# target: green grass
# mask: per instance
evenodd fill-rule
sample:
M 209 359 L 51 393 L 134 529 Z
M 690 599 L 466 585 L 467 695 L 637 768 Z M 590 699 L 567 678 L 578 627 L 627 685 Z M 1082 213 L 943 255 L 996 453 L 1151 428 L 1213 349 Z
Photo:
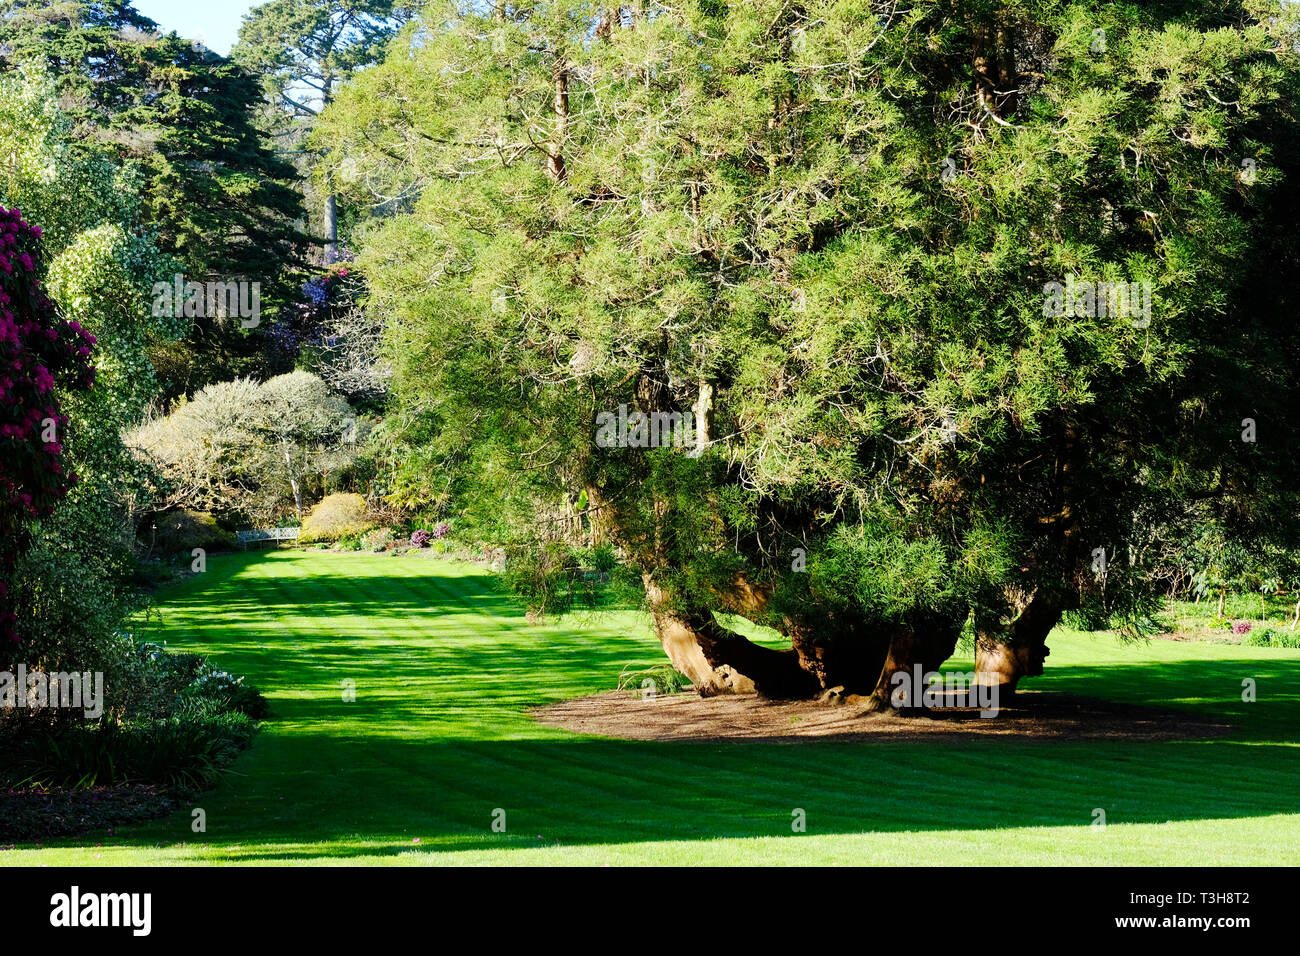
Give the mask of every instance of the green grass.
M 1226 596 L 1223 617 L 1217 616 L 1218 594 L 1208 595 L 1198 603 L 1193 601 L 1170 601 L 1162 620 L 1170 630 L 1203 639 L 1218 640 L 1241 640 L 1242 636 L 1231 635 L 1231 623 L 1242 621 L 1249 623 L 1256 629 L 1270 628 L 1275 630 L 1290 631 L 1294 622 L 1294 609 L 1297 599 L 1294 594 L 1280 595 L 1267 595 L 1243 593 L 1231 593 Z
M 262 864 L 1161 864 L 1208 865 L 1300 862 L 1300 651 L 1164 641 L 1123 645 L 1110 636 L 1057 632 L 1047 675 L 1031 686 L 1181 708 L 1233 722 L 1230 738 L 1168 742 L 1073 742 L 990 739 L 949 742 L 652 743 L 589 738 L 535 725 L 527 706 L 612 688 L 625 664 L 656 664 L 661 655 L 643 618 L 629 611 L 576 614 L 538 627 L 475 566 L 421 558 L 286 551 L 210 558 L 207 572 L 168 592 L 161 603 L 166 637 L 172 648 L 205 652 L 230 671 L 245 673 L 268 695 L 277 714 L 218 788 L 201 796 L 208 832 L 192 833 L 190 809 L 151 824 L 0 854 L 5 865 Z M 1259 702 L 1241 702 L 1241 683 L 1256 679 Z M 807 833 L 790 830 L 795 808 L 807 813 Z M 356 681 L 357 702 L 342 702 L 342 681 Z M 490 829 L 495 808 L 506 810 L 506 833 Z M 1094 808 L 1106 809 L 1108 827 L 1091 826 Z

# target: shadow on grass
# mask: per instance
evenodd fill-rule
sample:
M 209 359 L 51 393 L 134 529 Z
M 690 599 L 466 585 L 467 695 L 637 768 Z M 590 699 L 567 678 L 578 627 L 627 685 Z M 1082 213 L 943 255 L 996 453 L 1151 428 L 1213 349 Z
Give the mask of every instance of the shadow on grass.
M 798 747 L 763 743 L 642 743 L 586 739 L 471 742 L 329 741 L 299 739 L 294 745 L 313 748 L 310 766 L 280 762 L 269 752 L 251 779 L 239 781 L 243 819 L 230 819 L 224 794 L 208 812 L 219 828 L 220 857 L 231 860 L 364 856 L 411 851 L 414 836 L 428 853 L 501 847 L 506 837 L 490 832 L 494 812 L 507 812 L 511 845 L 570 845 L 789 836 L 792 810 L 803 809 L 821 834 L 891 833 L 1091 825 L 1094 808 L 1104 808 L 1112 824 L 1259 817 L 1296 811 L 1300 766 L 1282 749 L 1227 742 L 1130 744 L 981 741 L 976 745 L 801 743 Z M 186 812 L 114 842 L 142 846 L 158 842 L 195 842 Z M 278 802 L 276 792 L 295 795 Z
M 355 562 L 281 552 L 231 559 L 202 587 L 190 581 L 167 597 L 165 611 L 174 638 L 198 640 L 226 668 L 243 672 L 271 697 L 277 716 L 217 791 L 202 795 L 218 858 L 235 862 L 447 852 L 466 849 L 789 836 L 792 811 L 803 808 L 823 835 L 1090 825 L 1097 807 L 1115 824 L 1258 817 L 1296 812 L 1300 781 L 1300 659 L 1252 658 L 1056 666 L 1030 687 L 1162 708 L 1234 725 L 1228 737 L 1180 741 L 1049 740 L 985 737 L 962 740 L 653 742 L 580 737 L 534 724 L 526 707 L 610 688 L 625 663 L 656 657 L 654 639 L 628 615 L 614 612 L 530 627 L 521 608 L 486 575 L 429 562 L 414 570 L 389 557 Z M 188 810 L 111 838 L 113 843 L 135 846 L 196 842 Z M 507 813 L 509 836 L 490 831 L 494 812 Z M 338 686 L 355 679 L 358 701 L 342 703 Z M 1241 701 L 1242 680 L 1256 682 L 1258 702 Z

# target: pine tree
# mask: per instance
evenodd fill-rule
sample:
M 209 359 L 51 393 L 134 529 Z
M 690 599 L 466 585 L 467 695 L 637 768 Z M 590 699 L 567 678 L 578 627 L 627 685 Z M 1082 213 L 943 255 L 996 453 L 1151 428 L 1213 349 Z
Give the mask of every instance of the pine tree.
M 1208 501 L 1237 535 L 1295 546 L 1295 424 L 1297 336 L 1287 316 L 1296 276 L 1296 12 L 1265 0 L 1207 5 L 945 2 L 923 5 L 759 2 L 611 8 L 571 1 L 484 11 L 456 3 L 427 8 L 418 38 L 342 91 L 316 132 L 358 191 L 403 199 L 361 256 L 376 304 L 394 316 L 395 398 L 410 413 L 412 442 L 449 453 L 478 476 L 475 491 L 528 518 L 528 497 L 585 493 L 592 515 L 639 572 L 664 650 L 703 693 L 753 688 L 775 696 L 810 696 L 839 686 L 884 704 L 895 673 L 945 661 L 964 631 L 974 640 L 982 679 L 1009 689 L 1042 668 L 1047 634 L 1067 613 L 1140 631 L 1156 597 L 1143 546 Z M 599 448 L 594 422 L 624 405 L 652 414 L 693 414 L 699 439 L 693 449 Z M 792 642 L 789 652 L 760 647 L 722 623 L 726 611 L 775 628 Z M 1246 444 L 1238 438 L 1244 417 L 1268 423 L 1270 440 Z

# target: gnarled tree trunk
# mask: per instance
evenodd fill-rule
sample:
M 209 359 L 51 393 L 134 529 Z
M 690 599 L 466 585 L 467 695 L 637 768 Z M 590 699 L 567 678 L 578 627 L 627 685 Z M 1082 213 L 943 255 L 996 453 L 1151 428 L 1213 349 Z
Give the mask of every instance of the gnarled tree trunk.
M 657 636 L 674 667 L 690 679 L 701 696 L 734 693 L 757 693 L 777 699 L 796 699 L 814 696 L 818 688 L 814 679 L 800 667 L 795 651 L 780 651 L 759 645 L 717 623 L 709 612 L 708 617 L 688 615 L 670 608 L 666 595 L 648 573 L 643 578 Z
M 895 706 L 895 689 L 905 688 L 899 710 L 919 709 L 922 705 L 921 696 L 925 688 L 917 685 L 915 678 L 919 671 L 922 678 L 938 669 L 953 654 L 960 632 L 960 623 L 936 618 L 900 629 L 891 639 L 886 657 L 868 703 L 869 709 L 880 710 Z M 908 674 L 908 680 L 900 684 L 894 677 L 898 674 Z
M 1013 695 L 1021 678 L 1042 675 L 1044 660 L 1051 653 L 1044 642 L 1063 614 L 1061 604 L 1037 590 L 1027 593 L 1011 590 L 1008 594 L 1011 614 L 995 627 L 978 627 L 976 639 L 976 683 L 986 686 L 997 686 L 1002 697 Z
M 689 678 L 702 696 L 732 693 L 755 693 L 774 699 L 812 699 L 829 691 L 841 698 L 865 696 L 871 710 L 893 707 L 894 674 L 904 672 L 913 677 L 919 664 L 922 674 L 934 672 L 955 650 L 960 624 L 935 618 L 916 625 L 887 632 L 848 612 L 831 617 L 817 625 L 786 620 L 782 629 L 793 645 L 790 650 L 778 650 L 759 645 L 719 624 L 712 615 L 695 617 L 669 608 L 667 597 L 648 573 L 643 575 L 657 635 L 674 667 Z M 726 608 L 742 614 L 752 613 L 763 604 L 763 593 L 742 582 Z M 907 705 L 920 705 L 909 698 Z

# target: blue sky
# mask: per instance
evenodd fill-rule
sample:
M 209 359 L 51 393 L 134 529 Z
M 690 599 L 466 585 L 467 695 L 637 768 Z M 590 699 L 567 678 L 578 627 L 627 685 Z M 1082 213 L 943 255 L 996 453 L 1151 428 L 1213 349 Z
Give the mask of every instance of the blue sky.
M 238 30 L 244 14 L 263 0 L 135 0 L 134 7 L 145 16 L 159 23 L 163 32 L 174 32 L 191 39 L 200 39 L 212 50 L 223 55 L 227 54 L 237 38 Z

